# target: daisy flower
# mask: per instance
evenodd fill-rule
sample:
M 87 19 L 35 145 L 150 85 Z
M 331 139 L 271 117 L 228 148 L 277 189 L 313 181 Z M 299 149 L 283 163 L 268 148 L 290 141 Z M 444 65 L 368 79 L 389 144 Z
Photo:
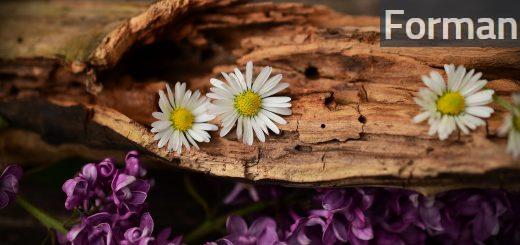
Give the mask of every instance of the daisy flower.
M 513 103 L 513 107 L 509 109 L 511 109 L 511 114 L 507 115 L 501 127 L 498 132 L 500 136 L 508 135 L 508 141 L 507 152 L 511 154 L 515 158 L 520 157 L 520 93 L 512 94 Z
M 196 142 L 209 142 L 211 137 L 207 131 L 213 131 L 218 129 L 216 125 L 206 123 L 216 117 L 207 113 L 210 104 L 209 99 L 202 95 L 196 90 L 193 94 L 191 90 L 186 90 L 186 83 L 176 83 L 174 92 L 167 83 L 166 85 L 167 95 L 161 89 L 159 92 L 159 105 L 161 112 L 154 112 L 152 116 L 159 120 L 151 124 L 152 128 L 150 132 L 155 133 L 154 140 L 158 140 L 158 147 L 161 148 L 167 145 L 168 151 L 175 151 L 181 154 L 183 145 L 189 151 L 191 145 L 198 149 L 199 148 Z
M 221 73 L 227 82 L 212 78 L 210 81 L 213 86 L 207 96 L 214 99 L 212 112 L 217 115 L 221 115 L 221 127 L 220 136 L 222 137 L 229 133 L 236 123 L 236 134 L 238 139 L 249 145 L 253 144 L 254 133 L 260 142 L 265 142 L 265 135 L 269 134 L 268 129 L 279 135 L 279 128 L 273 123 L 284 124 L 288 122 L 278 115 L 291 115 L 291 98 L 283 96 L 271 96 L 277 93 L 288 87 L 289 83 L 280 83 L 283 75 L 279 74 L 269 78 L 272 68 L 270 67 L 265 67 L 253 82 L 253 64 L 250 60 L 246 65 L 245 78 L 241 71 L 235 68 L 233 73 Z
M 436 132 L 441 140 L 447 139 L 452 132 L 457 128 L 465 134 L 466 134 L 480 126 L 485 125 L 485 121 L 481 118 L 488 118 L 494 111 L 491 107 L 485 106 L 493 101 L 493 97 L 494 91 L 489 89 L 483 90 L 488 81 L 481 79 L 483 73 L 475 73 L 474 69 L 468 72 L 463 66 L 445 65 L 444 67 L 447 75 L 447 84 L 439 73 L 432 71 L 429 76 L 422 76 L 422 81 L 426 84 L 427 88 L 421 88 L 418 97 L 414 98 L 415 102 L 420 106 L 422 112 L 413 119 L 413 123 L 418 123 L 427 119 L 430 126 L 429 134 L 433 136 Z

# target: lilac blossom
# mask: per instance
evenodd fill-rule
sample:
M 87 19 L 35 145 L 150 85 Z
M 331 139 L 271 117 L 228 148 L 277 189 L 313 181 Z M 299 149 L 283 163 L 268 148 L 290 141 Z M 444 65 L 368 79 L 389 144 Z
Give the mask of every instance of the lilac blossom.
M 8 165 L 4 170 L 0 176 L 0 209 L 4 208 L 14 201 L 19 189 L 19 183 L 23 173 L 22 167 L 15 165 Z
M 98 176 L 96 164 L 90 163 L 85 165 L 77 176 L 73 178 L 68 180 L 63 184 L 62 189 L 67 196 L 65 203 L 65 209 L 70 210 L 76 208 L 81 208 L 87 210 L 91 207 L 90 205 L 91 199 L 96 195 L 97 174 Z
M 437 199 L 445 205 L 441 212 L 441 222 L 444 232 L 437 234 L 438 240 L 443 242 L 468 243 L 482 243 L 492 236 L 497 235 L 500 228 L 499 218 L 506 212 L 506 198 L 505 193 L 498 191 L 467 190 L 465 191 L 454 191 L 441 194 Z
M 114 163 L 112 159 L 108 158 L 106 158 L 98 164 L 97 165 L 97 170 L 99 174 L 99 177 L 105 180 L 109 179 L 111 180 L 116 171 L 116 168 Z
M 124 235 L 124 239 L 119 243 L 122 245 L 141 245 L 153 243 L 154 239 L 152 236 L 154 225 L 153 219 L 149 213 L 144 213 L 141 218 L 139 227 L 132 227 L 125 231 Z
M 97 213 L 88 217 L 82 219 L 81 223 L 76 225 L 69 231 L 67 235 L 67 239 L 72 245 L 95 244 L 103 244 L 107 245 L 116 244 L 114 239 L 114 235 L 112 231 L 112 225 L 111 227 L 113 217 L 111 213 L 101 212 L 103 213 Z
M 424 223 L 421 218 L 417 194 L 411 191 L 396 189 L 380 189 L 376 195 L 379 200 L 387 200 L 384 202 L 377 202 L 370 210 L 375 232 L 374 237 L 377 244 L 423 244 L 426 238 L 425 227 Z M 429 203 L 421 203 L 421 205 L 427 206 Z M 434 220 L 428 223 L 434 223 Z
M 111 185 L 112 191 L 112 198 L 115 204 L 122 213 L 125 213 L 131 211 L 136 211 L 141 205 L 145 203 L 150 186 L 150 185 L 146 180 L 138 179 L 134 176 L 121 173 L 116 173 L 113 180 Z
M 341 242 L 349 242 L 353 244 L 362 244 L 373 238 L 373 230 L 370 221 L 364 212 L 372 205 L 373 200 L 373 196 L 360 189 L 339 190 L 335 189 L 323 192 L 323 196 L 322 205 L 324 209 L 323 213 L 316 213 L 324 216 L 326 220 L 326 226 L 323 238 L 326 243 L 335 243 L 337 240 Z
M 139 155 L 137 151 L 131 151 L 126 155 L 125 160 L 125 167 L 124 172 L 125 174 L 141 178 L 145 176 L 147 172 L 141 165 L 139 159 L 138 160 Z
M 157 235 L 156 240 L 156 244 L 159 245 L 181 245 L 183 237 L 181 236 L 176 236 L 169 240 L 169 238 L 171 234 L 171 228 L 165 228 Z
M 243 191 L 247 191 L 247 192 L 249 196 L 254 202 L 258 202 L 260 199 L 258 193 L 254 185 L 238 182 L 240 183 L 236 183 L 234 187 L 230 193 L 224 198 L 224 204 L 229 204 L 235 201 L 238 197 Z
M 253 222 L 249 228 L 243 218 L 236 216 L 230 216 L 226 223 L 227 230 L 229 234 L 225 237 L 217 241 L 217 244 L 251 245 L 258 244 L 266 245 L 277 244 L 278 242 L 278 235 L 276 229 L 276 224 L 274 220 L 270 218 L 266 217 L 261 217 L 257 219 Z
M 322 244 L 322 240 L 323 236 L 326 226 L 325 221 L 321 217 L 315 216 L 308 217 L 302 218 L 297 219 L 293 225 L 292 224 L 290 230 L 285 243 L 290 244 L 315 245 Z M 326 244 L 330 243 L 330 241 L 325 241 Z

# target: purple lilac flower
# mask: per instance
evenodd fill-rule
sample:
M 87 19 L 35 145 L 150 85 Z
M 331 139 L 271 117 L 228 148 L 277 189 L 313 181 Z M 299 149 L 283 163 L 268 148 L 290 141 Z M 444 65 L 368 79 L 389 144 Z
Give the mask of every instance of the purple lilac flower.
M 144 245 L 152 243 L 155 240 L 152 236 L 154 225 L 153 219 L 149 213 L 144 213 L 141 218 L 139 227 L 132 227 L 125 231 L 124 236 L 124 240 L 120 241 L 120 245 Z
M 108 245 L 115 244 L 114 236 L 111 225 L 114 217 L 110 214 L 105 212 L 101 212 L 82 219 L 81 223 L 76 225 L 68 232 L 67 236 L 67 240 L 73 245 L 96 244 L 103 244 Z
M 254 185 L 238 182 L 240 183 L 236 183 L 234 187 L 230 193 L 224 198 L 224 204 L 229 204 L 235 201 L 243 191 L 248 191 L 246 192 L 250 195 L 249 196 L 254 202 L 258 202 L 260 199 L 258 193 Z
M 379 244 L 423 244 L 426 238 L 425 227 L 420 215 L 419 206 L 419 201 L 416 193 L 410 191 L 398 189 L 381 189 L 375 193 L 377 197 L 382 202 L 375 202 L 368 214 L 373 222 L 375 233 L 375 241 Z M 427 206 L 428 203 L 420 204 Z M 434 223 L 432 221 L 428 223 Z
M 113 180 L 111 185 L 112 191 L 112 197 L 115 204 L 118 208 L 123 214 L 130 211 L 136 211 L 146 200 L 150 185 L 146 180 L 138 179 L 134 176 L 121 173 L 116 173 Z
M 125 167 L 124 172 L 125 174 L 141 178 L 145 176 L 147 172 L 141 165 L 138 159 L 139 155 L 137 151 L 131 151 L 126 155 L 125 160 Z
M 291 226 L 290 230 L 285 243 L 289 244 L 316 245 L 324 243 L 322 241 L 323 236 L 326 226 L 325 221 L 321 217 L 313 216 L 297 219 L 295 223 Z
M 165 228 L 157 235 L 156 240 L 156 244 L 159 245 L 181 245 L 183 237 L 181 236 L 177 236 L 175 237 L 171 240 L 169 240 L 169 238 L 171 234 L 171 228 Z
M 99 174 L 99 177 L 105 180 L 109 179 L 110 180 L 111 180 L 116 171 L 116 168 L 114 163 L 112 159 L 108 158 L 104 159 L 104 160 L 97 164 L 97 170 Z
M 520 244 L 520 192 L 516 192 L 512 193 L 507 194 L 509 202 L 508 201 L 507 210 L 504 214 L 500 224 L 500 232 L 498 236 L 499 238 L 499 244 Z
M 276 229 L 276 224 L 274 220 L 270 218 L 266 217 L 261 217 L 257 219 L 253 222 L 249 228 L 243 218 L 236 216 L 229 216 L 226 225 L 229 235 L 217 241 L 217 244 L 251 245 L 259 244 L 266 245 L 278 244 L 278 235 Z
M 19 183 L 23 173 L 22 167 L 15 165 L 8 165 L 4 170 L 0 176 L 0 209 L 4 208 L 14 201 L 19 189 Z
M 90 199 L 95 195 L 95 191 L 97 178 L 97 168 L 95 164 L 89 163 L 84 166 L 81 171 L 77 176 L 72 179 L 67 180 L 62 186 L 62 190 L 66 193 L 67 197 L 65 203 L 65 207 L 68 211 L 75 208 L 82 208 L 86 210 L 90 209 Z
M 465 244 L 476 243 L 482 243 L 492 236 L 498 234 L 500 228 L 499 217 L 505 213 L 506 209 L 506 198 L 505 193 L 498 191 L 487 191 L 467 190 L 465 191 L 454 191 L 445 193 L 439 196 L 438 200 L 444 203 L 445 207 L 441 211 L 441 223 L 444 231 L 437 236 L 440 241 L 450 243 L 461 243 Z
M 365 215 L 365 211 L 372 205 L 373 200 L 373 196 L 366 193 L 360 189 L 339 190 L 336 189 L 332 190 L 328 190 L 323 193 L 322 205 L 325 211 L 317 213 L 319 215 L 323 215 L 326 220 L 326 226 L 323 238 L 324 243 L 331 244 L 335 243 L 336 241 L 347 242 L 354 244 L 363 244 L 367 241 L 373 239 L 373 230 L 369 218 Z

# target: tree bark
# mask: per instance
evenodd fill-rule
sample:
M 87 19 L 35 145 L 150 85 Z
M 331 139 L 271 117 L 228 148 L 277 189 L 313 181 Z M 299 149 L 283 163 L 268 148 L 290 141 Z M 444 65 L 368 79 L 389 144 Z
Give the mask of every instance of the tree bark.
M 427 135 L 428 124 L 411 124 L 411 118 L 420 112 L 412 98 L 423 85 L 419 77 L 453 62 L 482 72 L 498 95 L 508 97 L 512 92 L 520 91 L 520 50 L 484 48 L 380 48 L 379 43 L 379 23 L 376 17 L 342 15 L 322 6 L 308 6 L 291 3 L 278 4 L 199 0 L 195 1 L 161 1 L 149 6 L 116 2 L 84 2 L 78 5 L 62 2 L 0 3 L 1 10 L 10 9 L 28 12 L 1 11 L 12 32 L 3 27 L 0 36 L 7 41 L 0 44 L 1 56 L 0 114 L 15 128 L 0 134 L 1 159 L 20 160 L 20 152 L 43 153 L 54 160 L 68 154 L 89 155 L 137 149 L 159 162 L 214 175 L 254 181 L 265 181 L 301 186 L 353 186 L 357 185 L 402 186 L 427 193 L 462 187 L 494 187 L 519 188 L 520 162 L 505 154 L 506 140 L 497 136 L 496 132 L 505 114 L 504 110 L 494 105 L 496 113 L 481 127 L 470 135 L 454 134 L 445 142 Z M 281 73 L 290 86 L 284 93 L 293 98 L 293 115 L 288 117 L 280 135 L 270 134 L 265 142 L 247 146 L 237 141 L 233 133 L 223 138 L 213 133 L 211 142 L 180 156 L 157 148 L 150 131 L 151 113 L 157 110 L 157 90 L 164 89 L 165 82 L 186 81 L 192 90 L 209 91 L 209 79 L 236 66 L 242 68 L 248 60 L 254 61 L 256 74 L 265 65 L 273 66 L 273 73 Z M 27 28 L 33 24 L 43 32 L 29 33 Z M 39 8 L 59 11 L 54 15 L 44 11 L 30 11 Z M 24 137 L 32 137 L 31 144 Z

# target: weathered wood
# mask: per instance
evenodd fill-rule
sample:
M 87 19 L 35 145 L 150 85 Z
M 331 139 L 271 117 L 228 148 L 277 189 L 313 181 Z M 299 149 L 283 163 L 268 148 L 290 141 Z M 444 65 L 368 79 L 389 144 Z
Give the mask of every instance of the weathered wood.
M 70 47 L 86 55 L 65 57 L 55 49 L 44 55 L 35 51 L 26 56 L 19 50 L 2 56 L 4 60 L 0 68 L 4 80 L 0 88 L 0 114 L 14 126 L 39 133 L 53 158 L 63 152 L 52 148 L 74 145 L 75 151 L 89 152 L 138 149 L 162 162 L 167 162 L 179 167 L 215 175 L 258 181 L 267 181 L 303 186 L 391 185 L 413 188 L 425 192 L 464 187 L 500 187 L 517 188 L 520 184 L 520 162 L 505 154 L 506 140 L 495 135 L 505 112 L 500 107 L 486 125 L 470 135 L 454 135 L 444 142 L 427 135 L 427 124 L 411 124 L 411 118 L 420 111 L 412 99 L 422 84 L 419 77 L 448 63 L 462 64 L 485 72 L 490 88 L 505 96 L 520 89 L 520 49 L 460 48 L 379 48 L 378 20 L 374 17 L 357 17 L 342 15 L 320 6 L 305 6 L 298 4 L 233 4 L 229 1 L 160 1 L 140 14 L 127 10 L 122 20 L 113 16 L 107 22 L 118 24 L 108 29 L 90 50 L 83 46 Z M 233 134 L 221 139 L 214 133 L 211 143 L 202 145 L 202 149 L 178 156 L 157 148 L 149 129 L 152 112 L 157 110 L 157 90 L 165 88 L 162 79 L 187 81 L 190 88 L 208 91 L 210 77 L 218 77 L 219 71 L 229 71 L 235 66 L 243 67 L 248 60 L 254 61 L 256 73 L 264 65 L 269 65 L 291 85 L 284 93 L 293 98 L 293 115 L 288 117 L 280 135 L 269 135 L 266 143 L 247 146 L 236 141 Z M 38 46 L 38 40 L 21 44 L 20 50 Z M 141 5 L 131 5 L 133 9 L 143 10 Z M 45 44 L 53 47 L 47 38 L 42 40 Z M 10 48 L 0 43 L 0 51 Z M 58 16 L 63 21 L 72 17 Z M 90 13 L 89 20 L 99 13 Z M 166 52 L 173 45 L 175 52 Z M 2 32 L 2 37 L 11 37 Z

